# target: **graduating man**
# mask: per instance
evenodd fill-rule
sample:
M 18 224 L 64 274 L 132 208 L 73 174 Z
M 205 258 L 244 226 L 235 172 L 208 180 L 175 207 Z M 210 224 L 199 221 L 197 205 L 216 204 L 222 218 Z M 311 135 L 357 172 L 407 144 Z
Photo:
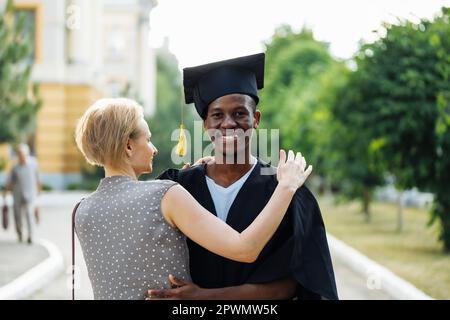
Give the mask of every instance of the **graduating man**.
M 197 111 L 204 121 L 204 127 L 209 133 L 214 146 L 215 161 L 181 170 L 169 169 L 160 175 L 159 179 L 170 179 L 179 183 L 202 205 L 239 232 L 243 231 L 256 217 L 269 200 L 277 184 L 276 173 L 267 174 L 270 165 L 254 157 L 250 151 L 250 137 L 241 133 L 256 129 L 259 124 L 261 113 L 256 108 L 259 101 L 258 90 L 264 87 L 264 53 L 184 69 L 183 83 L 186 103 L 194 103 Z M 255 262 L 250 264 L 232 261 L 214 254 L 188 240 L 190 255 L 190 270 L 193 282 L 169 277 L 174 288 L 161 290 L 149 290 L 150 297 L 181 299 L 319 299 L 338 299 L 333 269 L 327 242 L 325 228 L 317 201 L 306 187 L 302 186 L 297 192 L 280 227 Z

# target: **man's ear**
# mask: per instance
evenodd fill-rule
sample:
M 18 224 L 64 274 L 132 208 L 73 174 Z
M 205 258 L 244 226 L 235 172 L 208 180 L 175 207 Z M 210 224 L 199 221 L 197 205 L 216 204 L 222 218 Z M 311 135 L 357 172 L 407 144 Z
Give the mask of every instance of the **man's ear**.
M 261 112 L 257 109 L 256 111 L 255 109 L 254 115 L 253 128 L 256 129 L 258 128 L 260 122 Z

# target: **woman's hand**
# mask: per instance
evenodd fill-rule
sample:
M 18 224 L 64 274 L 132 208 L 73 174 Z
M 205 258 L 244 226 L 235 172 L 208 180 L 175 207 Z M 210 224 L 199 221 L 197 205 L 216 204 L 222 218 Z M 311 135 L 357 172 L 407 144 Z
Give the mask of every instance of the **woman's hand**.
M 194 166 L 204 164 L 214 160 L 215 158 L 212 156 L 208 156 L 201 158 L 194 163 Z M 191 167 L 191 165 L 190 163 L 186 163 L 182 168 L 182 169 L 186 169 L 190 167 Z
M 306 165 L 306 161 L 299 151 L 295 156 L 293 151 L 289 149 L 288 155 L 286 160 L 286 153 L 284 150 L 280 150 L 280 160 L 277 169 L 277 179 L 280 185 L 294 192 L 303 185 L 306 180 L 309 176 L 312 171 L 312 167 L 310 164 L 305 172 Z

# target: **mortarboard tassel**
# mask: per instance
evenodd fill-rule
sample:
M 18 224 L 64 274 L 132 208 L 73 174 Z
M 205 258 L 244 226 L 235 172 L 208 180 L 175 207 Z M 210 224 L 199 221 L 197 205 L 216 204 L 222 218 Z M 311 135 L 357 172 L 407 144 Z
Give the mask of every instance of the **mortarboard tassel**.
M 183 100 L 183 92 L 181 95 L 181 104 L 180 102 L 181 110 L 181 120 L 179 136 L 178 143 L 175 151 L 178 156 L 183 157 L 186 155 L 187 151 L 187 142 L 184 125 L 184 118 L 183 114 L 184 114 L 183 110 L 184 104 L 182 98 Z
M 187 151 L 187 143 L 184 126 L 182 123 L 180 126 L 180 130 L 178 143 L 176 149 L 176 154 L 181 157 L 183 157 L 186 155 Z

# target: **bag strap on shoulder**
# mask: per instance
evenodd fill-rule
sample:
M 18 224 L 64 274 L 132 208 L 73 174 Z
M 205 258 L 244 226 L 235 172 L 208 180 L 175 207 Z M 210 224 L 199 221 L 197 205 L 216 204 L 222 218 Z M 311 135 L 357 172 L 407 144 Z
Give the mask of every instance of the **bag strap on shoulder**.
M 83 197 L 77 204 L 76 204 L 73 210 L 72 215 L 72 269 L 72 300 L 75 300 L 75 218 L 76 212 L 79 206 L 84 199 Z

